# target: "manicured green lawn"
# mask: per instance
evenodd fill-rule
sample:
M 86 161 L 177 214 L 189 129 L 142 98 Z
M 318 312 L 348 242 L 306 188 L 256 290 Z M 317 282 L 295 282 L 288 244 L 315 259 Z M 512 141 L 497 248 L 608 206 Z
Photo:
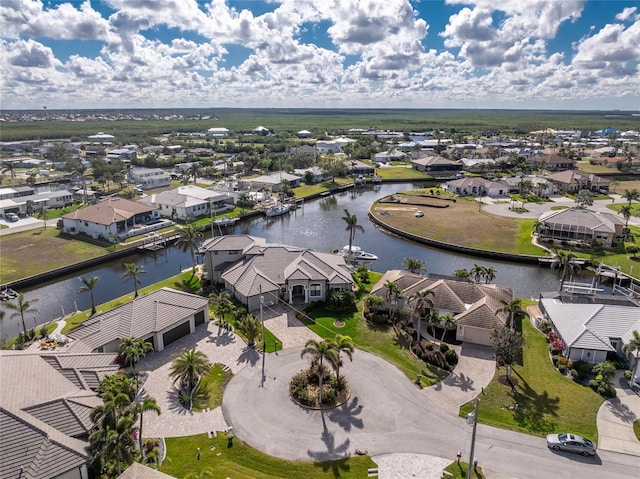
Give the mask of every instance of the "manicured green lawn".
M 213 365 L 209 374 L 201 379 L 197 389 L 193 395 L 192 411 L 196 412 L 200 412 L 206 408 L 213 409 L 222 405 L 223 394 L 227 383 L 231 380 L 232 376 L 231 371 L 224 372 L 223 365 L 217 363 Z
M 458 461 L 455 461 L 443 469 L 452 475 L 446 477 L 452 477 L 458 479 L 466 479 L 467 475 L 468 463 L 461 461 L 458 465 Z M 472 478 L 485 479 L 485 476 L 482 471 L 482 467 L 478 466 L 474 469 L 474 473 L 472 474 Z
M 313 479 L 337 478 L 356 479 L 366 478 L 368 469 L 377 466 L 368 456 L 355 456 L 336 461 L 320 462 L 287 461 L 266 455 L 248 446 L 235 438 L 232 446 L 228 447 L 227 433 L 218 432 L 217 437 L 210 439 L 204 434 L 193 436 L 166 439 L 167 456 L 160 468 L 161 471 L 180 479 L 191 473 L 199 474 L 209 467 L 212 475 L 206 477 L 242 479 L 300 478 Z M 200 458 L 198 461 L 198 447 L 200 451 Z
M 386 325 L 368 324 L 362 317 L 361 313 L 355 308 L 347 312 L 340 313 L 321 307 L 310 309 L 307 317 L 301 318 L 302 322 L 324 339 L 333 339 L 338 334 L 350 336 L 357 348 L 370 352 L 384 358 L 393 364 L 410 379 L 414 381 L 418 375 L 422 375 L 422 382 L 423 386 L 429 386 L 443 379 L 448 373 L 435 368 L 416 358 L 411 353 L 404 337 L 397 334 L 393 328 Z M 344 325 L 340 325 L 337 320 L 342 321 Z
M 383 179 L 405 179 L 409 180 L 414 179 L 427 179 L 432 178 L 425 173 L 421 172 L 410 167 L 398 166 L 392 166 L 390 167 L 384 167 L 376 168 L 375 172 L 377 176 L 381 177 Z
M 531 325 L 526 319 L 523 323 L 523 332 L 525 339 L 525 347 L 523 353 L 523 364 L 515 366 L 512 377 L 518 382 L 515 397 L 511 392 L 509 387 L 497 381 L 497 377 L 505 374 L 503 369 L 498 370 L 493 380 L 479 397 L 480 401 L 478 417 L 481 423 L 535 435 L 543 436 L 553 432 L 570 431 L 587 437 L 593 440 L 597 440 L 596 418 L 597 412 L 604 399 L 588 387 L 580 385 L 561 375 L 553 366 L 551 362 L 545 337 Z M 470 402 L 460 408 L 460 415 L 464 417 L 474 408 Z

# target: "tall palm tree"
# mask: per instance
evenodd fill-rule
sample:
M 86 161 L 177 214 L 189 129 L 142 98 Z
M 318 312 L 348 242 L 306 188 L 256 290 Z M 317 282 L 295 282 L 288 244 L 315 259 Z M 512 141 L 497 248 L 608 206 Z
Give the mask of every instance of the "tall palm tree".
M 194 275 L 196 266 L 195 252 L 197 249 L 204 234 L 195 225 L 190 223 L 185 226 L 179 227 L 178 230 L 179 237 L 176 241 L 176 246 L 180 247 L 183 252 L 190 251 L 192 262 L 192 275 Z
M 349 231 L 349 244 L 348 242 L 349 250 L 349 258 L 351 257 L 352 253 L 353 240 L 357 231 L 364 233 L 364 229 L 362 225 L 358 224 L 358 220 L 356 215 L 350 213 L 348 209 L 345 208 L 344 211 L 345 216 L 342 217 L 342 220 L 347 224 L 346 230 Z
M 180 382 L 181 386 L 185 388 L 190 392 L 195 388 L 201 376 L 208 374 L 211 368 L 211 365 L 208 358 L 203 352 L 199 351 L 195 348 L 183 351 L 173 356 L 169 376 L 176 382 Z
M 79 289 L 79 292 L 84 292 L 88 291 L 90 293 L 91 305 L 91 317 L 96 313 L 96 309 L 94 295 L 93 291 L 98 282 L 100 278 L 99 276 L 93 276 L 89 278 L 85 277 L 81 277 L 80 279 L 84 286 Z
M 138 286 L 141 282 L 139 278 L 140 275 L 146 272 L 143 265 L 138 265 L 134 263 L 124 263 L 126 271 L 124 272 L 122 276 L 125 282 L 132 278 L 134 285 L 134 298 L 138 298 Z
M 109 470 L 109 466 L 115 462 L 115 469 L 108 474 L 109 477 L 118 477 L 122 472 L 122 464 L 129 465 L 134 462 L 134 456 L 133 451 L 135 447 L 135 442 L 133 438 L 136 431 L 134 420 L 129 416 L 124 416 L 119 419 L 115 427 L 107 429 L 99 428 L 93 431 L 89 437 L 90 449 L 95 459 L 100 461 L 101 465 Z
M 417 337 L 418 343 L 421 339 L 421 328 L 422 316 L 430 315 L 434 304 L 431 298 L 435 296 L 434 290 L 429 289 L 416 292 L 412 296 L 414 314 L 417 320 Z
M 465 280 L 469 281 L 471 274 L 467 269 L 463 268 L 454 271 L 453 276 L 460 280 Z
M 640 193 L 637 189 L 627 190 L 625 189 L 623 196 L 628 202 L 628 206 L 629 204 L 630 206 L 633 201 L 638 201 L 640 198 Z
M 396 281 L 386 280 L 384 287 L 386 288 L 386 297 L 387 301 L 389 318 L 393 320 L 397 307 L 393 309 L 392 300 L 397 301 L 401 296 L 401 290 Z
M 0 171 L 2 175 L 9 173 L 12 182 L 16 177 L 17 175 L 16 171 L 17 167 L 15 161 L 3 161 L 0 165 L 2 169 Z
M 85 178 L 88 168 L 84 164 L 80 163 L 73 169 L 72 173 L 79 177 L 82 183 L 82 187 L 84 196 L 84 203 L 88 203 L 87 188 Z
M 129 337 L 121 338 L 119 349 L 119 355 L 124 359 L 125 363 L 131 366 L 134 376 L 136 375 L 135 366 L 139 360 L 145 357 L 147 353 L 153 350 L 153 345 L 149 342 L 141 338 Z
M 562 292 L 567 273 L 571 274 L 577 274 L 581 271 L 581 267 L 575 262 L 576 256 L 572 253 L 567 253 L 561 250 L 556 252 L 551 265 L 551 269 L 558 269 L 561 275 L 560 288 L 560 292 Z
M 628 223 L 632 215 L 632 208 L 631 204 L 626 204 L 628 205 L 623 205 L 618 212 L 618 214 L 622 215 L 625 221 L 625 228 L 629 227 L 628 226 Z
M 495 279 L 497 271 L 494 267 L 490 266 L 489 267 L 485 267 L 484 272 L 484 280 L 486 284 L 488 284 Z
M 250 347 L 254 346 L 257 338 L 260 337 L 261 329 L 261 324 L 260 320 L 250 313 L 246 313 L 248 314 L 243 315 L 237 323 L 237 330 L 243 334 L 246 337 L 247 343 Z M 263 346 L 265 345 L 265 338 L 262 338 Z
M 519 298 L 515 298 L 510 301 L 500 300 L 501 308 L 498 309 L 498 312 L 502 312 L 507 313 L 507 322 L 506 326 L 513 330 L 515 327 L 517 321 L 523 318 L 527 315 L 526 311 L 522 307 L 522 300 Z
M 340 379 L 340 368 L 343 364 L 342 362 L 341 353 L 344 352 L 347 357 L 352 361 L 353 354 L 355 350 L 355 346 L 351 337 L 345 335 L 337 334 L 333 340 L 334 346 L 338 354 L 338 361 L 336 364 L 336 375 L 338 382 L 339 388 L 341 384 Z
M 640 363 L 640 359 L 639 355 L 640 351 L 640 333 L 636 330 L 632 330 L 632 336 L 628 343 L 625 343 L 622 348 L 622 350 L 626 355 L 630 355 L 634 353 L 635 359 L 635 363 L 631 379 L 632 383 L 635 380 L 638 368 L 638 364 Z
M 201 168 L 199 164 L 197 162 L 193 162 L 187 171 L 187 174 L 193 177 L 194 184 L 195 183 L 197 182 L 197 178 L 202 176 L 201 172 Z
M 427 320 L 429 328 L 430 327 L 431 328 L 432 336 L 435 340 L 436 337 L 435 332 L 435 328 L 439 326 L 440 324 L 440 316 L 434 311 L 432 311 Z
M 139 444 L 139 449 L 141 453 L 143 449 L 142 445 L 143 431 L 143 419 L 144 413 L 149 412 L 154 412 L 158 415 L 162 414 L 161 413 L 161 409 L 158 405 L 156 399 L 151 397 L 145 397 L 142 401 L 136 402 L 133 406 L 133 413 L 139 416 L 138 436 Z
M 448 330 L 452 330 L 456 328 L 457 324 L 455 318 L 449 313 L 444 313 L 446 314 L 440 317 L 440 323 L 443 328 L 443 333 L 440 341 L 443 342 L 445 335 Z
M 308 355 L 312 356 L 311 366 L 318 365 L 319 389 L 319 396 L 318 401 L 320 405 L 322 402 L 322 396 L 324 373 L 324 361 L 328 362 L 335 370 L 339 359 L 339 355 L 331 341 L 321 341 L 319 342 L 313 339 L 307 341 L 301 353 L 301 359 Z
M 218 323 L 221 327 L 226 325 L 226 315 L 233 311 L 234 306 L 230 294 L 224 289 L 219 292 L 212 292 L 209 296 L 209 303 L 213 305 L 214 314 L 218 315 Z
M 482 278 L 484 277 L 486 268 L 482 265 L 474 264 L 474 266 L 470 271 L 470 277 L 472 277 L 476 283 L 479 283 Z
M 27 300 L 23 293 L 18 293 L 15 303 L 13 302 L 7 302 L 6 305 L 9 309 L 17 311 L 11 315 L 11 318 L 20 317 L 22 322 L 23 332 L 26 339 L 27 336 L 27 330 L 25 320 L 25 314 L 30 313 L 36 313 L 39 311 L 31 306 L 39 300 L 37 299 Z
M 616 188 L 620 185 L 620 181 L 616 179 L 611 181 L 609 186 L 611 191 L 616 192 Z
M 412 273 L 419 274 L 423 274 L 427 269 L 426 263 L 422 260 L 415 258 L 408 257 L 404 259 L 402 263 L 403 268 L 408 271 Z

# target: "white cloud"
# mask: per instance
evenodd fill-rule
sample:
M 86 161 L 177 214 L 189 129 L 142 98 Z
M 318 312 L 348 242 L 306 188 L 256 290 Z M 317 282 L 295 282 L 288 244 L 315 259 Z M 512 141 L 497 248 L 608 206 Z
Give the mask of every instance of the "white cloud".
M 622 12 L 617 14 L 615 18 L 617 20 L 622 21 L 626 21 L 636 16 L 637 7 L 633 6 L 635 7 L 630 7 L 624 8 Z

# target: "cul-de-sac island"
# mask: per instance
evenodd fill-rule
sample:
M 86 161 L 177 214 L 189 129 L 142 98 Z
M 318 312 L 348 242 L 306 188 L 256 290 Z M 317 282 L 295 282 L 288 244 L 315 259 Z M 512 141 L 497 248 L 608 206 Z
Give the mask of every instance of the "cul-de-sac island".
M 640 196 L 639 116 L 626 113 L 519 112 L 246 110 L 164 110 L 2 112 L 0 255 L 0 476 L 4 478 L 155 478 L 427 477 L 636 477 L 640 466 Z

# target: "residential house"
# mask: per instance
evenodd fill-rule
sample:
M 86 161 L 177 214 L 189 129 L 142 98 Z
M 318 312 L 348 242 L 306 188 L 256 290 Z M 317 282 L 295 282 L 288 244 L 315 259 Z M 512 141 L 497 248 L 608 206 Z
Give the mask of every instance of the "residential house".
M 305 155 L 315 159 L 316 155 L 316 148 L 310 145 L 300 145 L 302 146 L 292 147 L 288 148 L 287 153 L 290 155 Z
M 306 182 L 314 184 L 324 181 L 331 178 L 318 166 L 313 166 L 308 168 L 302 169 L 294 169 L 294 173 L 304 179 Z M 307 182 L 307 178 L 311 180 Z
M 258 135 L 263 136 L 267 136 L 271 135 L 271 133 L 269 129 L 260 125 L 252 130 L 252 133 Z
M 509 303 L 513 298 L 512 289 L 493 284 L 481 284 L 445 279 L 431 279 L 424 276 L 401 270 L 388 270 L 372 288 L 371 294 L 380 296 L 385 299 L 385 304 L 380 309 L 385 310 L 390 307 L 397 311 L 410 311 L 413 303 L 413 296 L 416 292 L 431 290 L 434 294 L 429 298 L 433 303 L 432 312 L 441 317 L 448 313 L 453 317 L 456 323 L 456 340 L 483 345 L 491 345 L 491 334 L 496 328 L 504 326 L 508 318 L 506 313 L 502 311 L 503 301 Z M 397 285 L 400 291 L 399 295 L 389 298 L 387 286 L 387 281 L 391 281 Z M 427 328 L 420 328 L 423 333 L 427 334 Z
M 446 182 L 441 185 L 442 188 L 451 193 L 463 196 L 471 195 L 472 196 L 488 196 L 493 198 L 507 195 L 509 188 L 506 184 L 490 180 L 480 177 L 467 177 Z
M 635 299 L 620 295 L 591 295 L 550 292 L 541 294 L 539 305 L 545 319 L 552 322 L 554 329 L 565 344 L 564 356 L 573 361 L 583 361 L 594 364 L 605 361 L 609 352 L 624 356 L 622 346 L 630 341 L 634 330 L 640 331 L 640 303 Z M 632 368 L 636 358 L 631 354 L 629 358 Z M 640 374 L 633 380 L 640 383 Z
M 256 311 L 260 306 L 260 298 L 272 305 L 282 301 L 292 304 L 305 304 L 328 300 L 333 289 L 350 290 L 353 282 L 350 269 L 342 256 L 328 253 L 320 253 L 308 249 L 282 245 L 268 245 L 264 239 L 245 235 L 230 235 L 211 238 L 203 244 L 201 251 L 205 256 L 206 272 L 204 277 L 215 283 L 224 283 L 225 289 L 231 293 L 234 298 L 246 305 L 249 311 Z
M 53 208 L 63 207 L 72 204 L 74 199 L 72 193 L 67 190 L 58 190 L 56 191 L 43 192 L 24 196 L 16 196 L 6 199 L 0 200 L 0 214 L 4 216 L 7 213 L 27 213 L 31 214 L 42 209 L 47 210 Z
M 200 217 L 229 210 L 234 208 L 234 197 L 193 185 L 185 185 L 177 188 L 149 195 L 139 200 L 139 203 L 151 206 L 157 208 L 160 216 L 173 219 L 189 220 L 193 220 Z
M 0 200 L 9 199 L 33 195 L 35 193 L 35 189 L 33 187 L 25 185 L 15 185 L 17 186 L 0 187 Z
M 209 128 L 207 131 L 207 136 L 215 138 L 223 138 L 229 136 L 230 131 L 226 128 Z
M 312 138 L 312 134 L 310 131 L 306 130 L 302 130 L 297 132 L 297 137 L 300 139 L 305 139 Z
M 597 240 L 604 248 L 612 248 L 625 240 L 625 222 L 621 217 L 613 213 L 596 212 L 586 209 L 571 208 L 560 210 L 544 212 L 539 216 L 537 230 L 539 241 L 565 241 L 570 244 L 591 246 L 593 240 Z
M 156 207 L 143 204 L 117 197 L 109 197 L 94 204 L 87 206 L 61 216 L 63 232 L 74 235 L 83 234 L 104 241 L 111 241 L 115 238 L 122 238 L 143 233 L 147 231 L 152 231 L 170 225 L 159 221 L 159 212 Z
M 125 161 L 125 160 L 129 162 L 137 158 L 137 153 L 135 149 L 123 148 L 118 149 L 114 149 L 110 150 L 109 151 L 106 158 L 108 162 L 115 161 Z
M 71 341 L 67 349 L 72 352 L 118 352 L 121 339 L 131 337 L 143 339 L 151 344 L 155 351 L 161 351 L 167 346 L 184 336 L 195 332 L 197 326 L 204 324 L 209 320 L 208 311 L 208 298 L 165 287 L 151 293 L 139 296 L 133 300 L 104 313 L 97 314 L 81 324 L 81 326 L 68 334 Z
M 120 367 L 116 362 L 117 354 L 76 354 L 63 352 L 35 353 L 20 351 L 0 351 L 0 409 L 0 429 L 2 436 L 0 443 L 0 476 L 4 479 L 43 478 L 60 479 L 87 479 L 90 456 L 87 450 L 89 435 L 93 426 L 90 418 L 91 410 L 102 402 L 94 391 L 104 376 L 117 373 Z
M 463 163 L 459 161 L 455 161 L 444 158 L 440 156 L 423 156 L 411 161 L 412 168 L 416 170 L 438 176 L 452 176 L 462 171 L 463 167 Z
M 355 176 L 368 176 L 375 175 L 375 169 L 374 167 L 359 160 L 350 160 L 346 162 L 348 167 L 350 175 Z
M 553 171 L 559 171 L 568 170 L 576 168 L 576 160 L 567 158 L 554 154 L 547 154 L 539 156 L 533 156 L 527 159 L 527 163 L 533 167 Z
M 165 187 L 171 185 L 171 175 L 164 170 L 159 168 L 148 168 L 135 167 L 127 171 L 128 182 L 137 185 L 144 190 Z
M 390 151 L 384 151 L 377 153 L 373 156 L 372 161 L 378 163 L 388 163 L 394 161 L 405 161 L 407 158 L 406 154 L 396 149 Z
M 322 140 L 318 140 L 315 145 L 318 154 L 341 153 L 342 151 L 341 145 L 336 141 Z
M 93 135 L 87 136 L 87 140 L 101 143 L 113 141 L 115 137 L 113 135 L 102 133 L 104 132 L 97 132 L 99 133 Z
M 547 181 L 551 182 L 556 185 L 559 192 L 566 193 L 576 193 L 582 190 L 588 190 L 596 192 L 601 190 L 608 191 L 611 180 L 590 173 L 586 173 L 580 170 L 568 170 L 556 173 L 547 176 Z
M 149 467 L 137 462 L 133 462 L 124 472 L 117 477 L 117 479 L 175 479 L 174 477 L 159 471 L 159 470 Z
M 509 192 L 517 193 L 521 193 L 521 183 L 528 180 L 531 184 L 530 192 L 538 196 L 548 196 L 557 192 L 557 187 L 555 183 L 548 181 L 547 176 L 526 175 L 528 176 L 513 176 L 500 178 L 499 182 L 508 186 Z
M 302 177 L 283 172 L 275 172 L 269 175 L 263 175 L 258 177 L 242 179 L 239 183 L 239 187 L 242 189 L 248 189 L 257 190 L 265 188 L 269 189 L 272 191 L 276 191 L 281 184 L 286 181 L 291 188 L 294 188 L 300 186 Z

